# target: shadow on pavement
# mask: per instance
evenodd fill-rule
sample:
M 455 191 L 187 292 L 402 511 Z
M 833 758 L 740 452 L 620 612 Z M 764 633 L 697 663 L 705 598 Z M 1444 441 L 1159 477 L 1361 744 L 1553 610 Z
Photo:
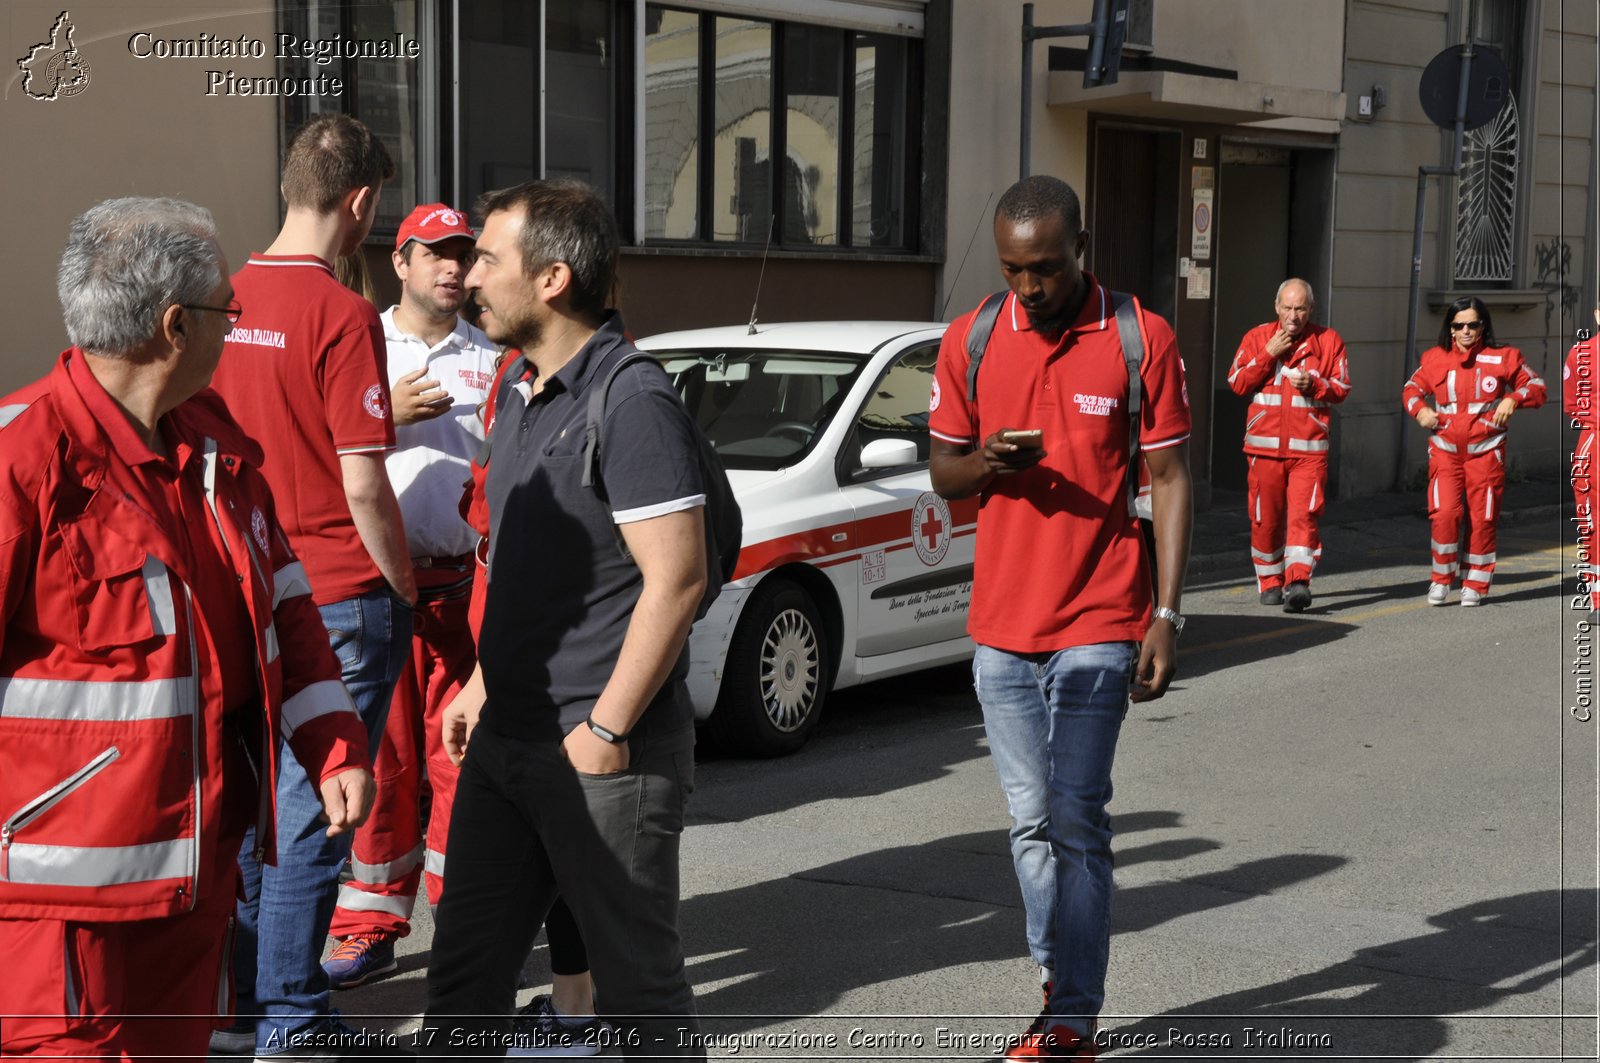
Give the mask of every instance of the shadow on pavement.
M 830 695 L 818 728 L 805 748 L 791 757 L 768 760 L 745 760 L 729 757 L 709 748 L 696 748 L 697 781 L 702 784 L 688 804 L 688 823 L 737 822 L 808 805 L 816 801 L 880 795 L 924 783 L 949 773 L 957 765 L 988 757 L 981 716 L 972 687 L 970 666 L 956 665 L 867 684 Z
M 1025 932 L 1020 896 L 1002 832 L 980 832 L 861 855 L 784 878 L 684 901 L 680 921 L 693 981 L 702 986 L 721 981 L 728 983 L 699 993 L 698 1004 L 710 1028 L 732 1032 L 762 1026 L 774 1000 L 782 1000 L 784 1015 L 818 1015 L 833 1009 L 842 996 L 858 988 L 975 963 L 1026 959 Z M 1333 856 L 1295 855 L 1248 862 L 1230 870 L 1118 890 L 1116 933 L 1131 932 L 1194 913 L 1249 900 L 1263 890 L 1279 889 L 1333 870 L 1346 861 Z
M 1181 684 L 1200 676 L 1227 669 L 1256 663 L 1341 639 L 1355 629 L 1353 625 L 1305 618 L 1283 613 L 1278 609 L 1251 605 L 1261 611 L 1256 614 L 1192 614 L 1186 619 L 1185 644 L 1180 649 L 1177 683 Z
M 1434 930 L 1414 937 L 1361 950 L 1332 966 L 1253 989 L 1209 997 L 1180 1010 L 1110 1029 L 1104 1036 L 1110 1045 L 1131 1049 L 1129 1056 L 1164 1057 L 1176 1052 L 1209 1058 L 1261 1058 L 1280 1054 L 1418 1060 L 1444 1054 L 1453 1039 L 1448 1018 L 1490 1010 L 1503 1013 L 1464 1022 L 1473 1058 L 1560 1058 L 1562 1020 L 1548 999 L 1520 1007 L 1513 998 L 1544 989 L 1595 965 L 1595 890 L 1546 890 L 1480 902 L 1438 914 L 1427 920 Z M 1586 1046 L 1568 1045 L 1584 1058 L 1592 1058 L 1593 1041 Z M 1592 982 L 1575 995 L 1592 1000 Z

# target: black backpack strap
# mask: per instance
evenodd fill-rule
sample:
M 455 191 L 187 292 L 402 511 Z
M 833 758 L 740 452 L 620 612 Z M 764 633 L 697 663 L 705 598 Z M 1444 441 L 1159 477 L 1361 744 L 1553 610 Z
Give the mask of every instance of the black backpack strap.
M 600 433 L 608 397 L 613 381 L 622 370 L 635 363 L 654 360 L 652 356 L 643 352 L 636 351 L 623 357 L 612 366 L 599 386 L 591 390 L 588 401 L 583 458 L 582 486 L 597 489 L 604 498 L 600 477 Z
M 1139 489 L 1140 437 L 1142 409 L 1142 384 L 1140 372 L 1144 354 L 1144 343 L 1138 320 L 1139 307 L 1136 298 L 1130 294 L 1112 291 L 1111 296 L 1128 377 L 1127 411 L 1129 424 L 1129 436 L 1127 482 L 1128 511 L 1132 516 L 1136 511 L 1136 501 Z
M 966 347 L 968 358 L 967 381 L 967 400 L 969 404 L 976 402 L 977 378 L 980 364 L 1007 294 L 1008 289 L 988 295 L 978 309 L 970 325 L 966 340 Z

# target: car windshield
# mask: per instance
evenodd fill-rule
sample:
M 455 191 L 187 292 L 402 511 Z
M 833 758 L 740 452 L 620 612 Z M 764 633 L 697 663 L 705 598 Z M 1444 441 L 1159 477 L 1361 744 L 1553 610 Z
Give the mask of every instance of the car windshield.
M 684 402 L 729 469 L 776 470 L 792 466 L 809 452 L 841 405 L 866 362 L 866 357 L 841 354 L 775 350 L 656 351 Z

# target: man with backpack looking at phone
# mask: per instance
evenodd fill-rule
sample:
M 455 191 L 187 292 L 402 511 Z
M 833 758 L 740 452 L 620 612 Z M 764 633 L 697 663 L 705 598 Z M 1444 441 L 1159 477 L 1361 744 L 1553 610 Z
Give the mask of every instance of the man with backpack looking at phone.
M 997 205 L 993 232 L 1007 290 L 952 323 L 943 340 L 930 405 L 932 484 L 945 499 L 980 496 L 974 577 L 968 629 L 976 644 L 974 680 L 992 756 L 1012 815 L 1011 848 L 1024 902 L 1029 950 L 1041 970 L 1045 1010 L 1006 1050 L 1007 1060 L 1096 1058 L 1095 1019 L 1103 1004 L 1111 924 L 1110 773 L 1127 702 L 1160 698 L 1173 677 L 1192 514 L 1186 443 L 1191 423 L 1181 362 L 1171 326 L 1126 296 L 1109 291 L 1077 265 L 1088 239 L 1077 194 L 1055 177 L 1034 176 L 1013 184 Z M 1149 464 L 1159 586 L 1154 598 L 1134 509 L 1139 451 Z
M 524 352 L 509 368 L 490 439 L 488 587 L 477 671 L 444 713 L 444 746 L 463 762 L 451 822 L 445 889 L 437 914 L 421 1053 L 481 1053 L 486 1045 L 507 1044 L 520 967 L 558 891 L 573 911 L 594 968 L 598 1011 L 617 1024 L 612 1040 L 627 1055 L 705 1057 L 677 929 L 679 845 L 693 773 L 693 711 L 685 683 L 688 632 L 720 572 L 710 571 L 707 526 L 726 514 L 706 507 L 727 497 L 725 473 L 706 464 L 698 430 L 659 364 L 637 355 L 619 315 L 605 309 L 620 244 L 614 217 L 593 189 L 574 181 L 540 181 L 485 194 L 478 205 L 485 222 L 466 284 L 483 310 L 480 325 L 492 340 Z M 603 388 L 603 418 L 590 445 L 590 398 Z

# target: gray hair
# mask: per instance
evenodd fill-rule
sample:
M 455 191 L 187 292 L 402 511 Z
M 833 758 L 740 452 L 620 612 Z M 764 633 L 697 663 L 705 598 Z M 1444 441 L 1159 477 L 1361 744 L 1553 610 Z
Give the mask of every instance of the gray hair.
M 1291 285 L 1298 285 L 1303 287 L 1306 293 L 1307 299 L 1311 306 L 1316 306 L 1316 299 L 1313 288 L 1308 281 L 1300 278 L 1290 278 L 1283 281 L 1279 286 L 1275 295 L 1274 306 L 1282 300 L 1284 291 Z
M 162 313 L 171 305 L 203 302 L 224 279 L 215 223 L 208 210 L 174 198 L 128 197 L 101 202 L 74 219 L 58 271 L 57 288 L 68 336 L 79 349 L 107 356 L 126 356 L 155 336 Z

